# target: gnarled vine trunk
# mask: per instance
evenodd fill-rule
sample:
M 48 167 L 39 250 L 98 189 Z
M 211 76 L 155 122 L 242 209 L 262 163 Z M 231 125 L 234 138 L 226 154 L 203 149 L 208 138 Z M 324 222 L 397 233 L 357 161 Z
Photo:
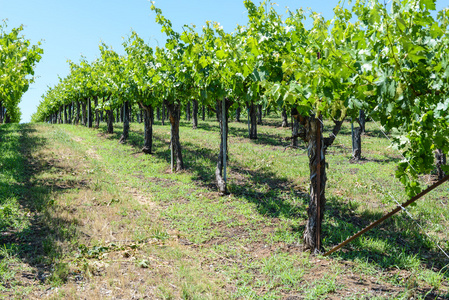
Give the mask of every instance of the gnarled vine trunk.
M 176 161 L 176 166 L 175 171 L 179 171 L 184 169 L 184 166 L 182 156 L 181 146 L 179 136 L 179 131 L 180 113 L 181 107 L 180 109 L 180 104 L 176 103 L 172 103 L 166 100 L 164 100 L 165 105 L 169 113 L 169 118 L 171 125 L 171 146 L 173 150 L 174 157 Z
M 94 99 L 95 119 L 96 123 L 95 127 L 98 128 L 99 128 L 100 124 L 100 112 L 98 108 L 98 98 L 96 95 L 94 98 Z
M 76 125 L 79 125 L 80 119 L 81 110 L 80 106 L 80 101 L 76 101 L 76 107 L 75 122 Z
M 281 127 L 287 127 L 289 126 L 288 121 L 288 116 L 285 108 L 283 108 L 282 111 L 282 122 Z
M 68 115 L 67 110 L 68 106 L 64 104 L 63 106 L 64 116 L 64 122 L 62 123 L 67 124 L 68 124 Z
M 128 101 L 125 101 L 123 105 L 123 132 L 119 141 L 119 143 L 125 143 L 127 140 L 129 136 L 129 105 Z
M 84 101 L 81 102 L 82 114 L 82 124 L 83 126 L 87 126 L 87 118 L 86 107 L 87 103 Z
M 361 130 L 361 134 L 364 134 L 365 133 L 366 117 L 364 110 L 360 110 L 359 113 L 358 123 L 359 123 Z
M 299 121 L 304 126 L 304 130 L 300 131 L 299 136 L 307 143 L 308 151 L 310 178 L 310 193 L 309 206 L 307 210 L 308 218 L 303 237 L 304 247 L 316 253 L 320 251 L 321 239 L 321 225 L 325 208 L 326 201 L 325 196 L 326 178 L 326 166 L 325 156 L 327 148 L 331 146 L 341 128 L 343 121 L 334 121 L 335 125 L 331 135 L 327 138 L 323 138 L 322 131 L 322 121 L 313 115 L 305 118 L 300 116 Z
M 89 97 L 87 100 L 88 119 L 88 128 L 92 128 L 93 122 L 92 105 L 91 99 Z
M 227 148 L 228 134 L 229 108 L 232 103 L 228 98 L 225 98 L 225 111 L 223 112 L 223 100 L 217 101 L 217 111 L 216 111 L 220 126 L 220 149 L 216 168 L 215 173 L 217 185 L 220 195 L 224 195 L 228 193 L 226 180 L 224 174 L 224 157 L 227 161 Z M 223 114 L 224 112 L 224 125 L 223 122 Z
M 257 139 L 257 106 L 253 103 L 252 102 L 248 105 L 249 115 L 249 138 L 252 139 Z
M 263 110 L 263 106 L 261 105 L 257 105 L 257 123 L 258 125 L 262 125 Z
M 5 109 L 4 119 L 4 123 L 7 124 L 11 123 L 11 119 L 9 114 L 7 109 L 6 111 Z
M 190 101 L 186 103 L 186 120 L 189 121 L 190 121 L 191 117 L 191 108 Z
M 307 210 L 308 219 L 303 237 L 305 247 L 314 251 L 319 251 L 318 246 L 321 242 L 317 240 L 317 230 L 319 232 L 326 201 L 325 198 L 325 191 L 326 177 L 325 162 L 324 147 L 321 146 L 318 151 L 318 143 L 323 146 L 323 140 L 320 120 L 314 116 L 306 118 L 305 129 L 306 138 L 305 139 L 308 146 L 308 151 L 310 179 L 310 195 L 309 206 Z M 320 210 L 320 216 L 318 216 L 318 210 Z
M 139 103 L 143 111 L 144 127 L 144 146 L 141 151 L 147 154 L 151 154 L 152 152 L 153 133 L 153 129 L 154 111 L 152 106 L 150 105 L 146 105 L 142 103 Z
M 241 116 L 241 109 L 240 105 L 236 108 L 235 115 L 236 122 L 241 122 L 240 118 Z
M 444 178 L 445 177 L 445 173 L 442 169 L 442 166 L 446 165 L 446 155 L 441 149 L 437 149 L 435 152 L 436 166 L 438 178 L 440 180 Z
M 366 120 L 365 114 L 363 110 L 359 110 L 359 116 L 356 120 L 359 125 L 359 127 L 354 128 L 353 123 L 352 126 L 352 157 L 352 161 L 357 161 L 361 160 L 361 153 L 362 149 L 361 148 L 362 144 L 361 143 L 362 135 L 365 131 L 365 122 L 366 124 L 365 118 Z
M 58 115 L 58 124 L 62 124 L 63 123 L 62 116 L 62 106 L 59 106 Z
M 72 124 L 72 116 L 73 102 L 72 102 L 68 104 L 68 124 Z
M 362 128 L 360 127 L 353 128 L 355 127 L 352 128 L 352 159 L 353 161 L 357 161 L 361 160 L 361 140 Z
M 198 127 L 198 102 L 197 100 L 193 100 L 192 103 L 192 127 L 193 129 L 197 129 Z
M 113 126 L 114 116 L 113 109 L 108 109 L 107 112 L 107 133 L 112 134 L 113 132 Z
M 292 116 L 292 146 L 294 147 L 298 147 L 298 136 L 300 127 L 299 120 L 299 114 L 296 108 L 292 108 L 291 112 Z
M 4 119 L 4 109 L 1 99 L 0 101 L 0 124 L 2 124 Z

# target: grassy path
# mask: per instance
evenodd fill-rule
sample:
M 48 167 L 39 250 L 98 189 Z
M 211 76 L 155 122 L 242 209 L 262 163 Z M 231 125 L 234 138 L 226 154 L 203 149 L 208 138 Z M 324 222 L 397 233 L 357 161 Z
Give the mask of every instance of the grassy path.
M 289 132 L 272 126 L 260 127 L 261 137 L 256 143 L 245 139 L 245 124 L 231 123 L 230 154 L 230 196 L 220 198 L 213 187 L 214 162 L 219 141 L 215 122 L 205 122 L 195 131 L 185 126 L 181 128 L 181 141 L 188 170 L 177 174 L 169 173 L 168 129 L 162 126 L 155 126 L 155 155 L 142 155 L 138 149 L 142 142 L 142 125 L 133 124 L 129 145 L 118 145 L 116 135 L 105 135 L 103 128 L 95 130 L 65 125 L 13 125 L 0 127 L 0 199 L 1 211 L 0 262 L 1 298 L 103 299 L 155 299 L 259 299 L 376 298 L 383 299 L 432 296 L 443 299 L 448 292 L 448 277 L 443 266 L 447 263 L 435 246 L 403 215 L 396 216 L 381 227 L 330 258 L 312 257 L 303 252 L 299 244 L 306 216 L 307 190 L 307 158 L 303 150 L 284 150 L 285 146 L 278 136 L 286 136 Z M 363 140 L 366 160 L 360 164 L 349 164 L 346 146 L 350 138 L 347 126 L 329 155 L 328 206 L 324 227 L 325 247 L 329 248 L 374 219 L 393 205 L 376 182 L 380 182 L 402 201 L 403 196 L 400 187 L 390 178 L 394 171 L 395 153 L 373 128 Z M 431 235 L 439 239 L 447 249 L 447 187 L 443 187 L 415 208 L 413 214 Z M 376 181 L 371 180 L 367 173 L 374 174 Z

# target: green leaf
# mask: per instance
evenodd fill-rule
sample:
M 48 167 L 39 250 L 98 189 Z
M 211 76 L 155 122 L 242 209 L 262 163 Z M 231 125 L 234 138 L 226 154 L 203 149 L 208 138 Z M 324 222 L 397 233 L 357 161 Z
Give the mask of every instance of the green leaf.
M 403 19 L 402 18 L 398 18 L 396 19 L 397 23 L 395 24 L 397 24 L 399 29 L 403 32 L 406 30 L 407 26 L 407 25 Z
M 254 81 L 260 81 L 258 82 L 265 80 L 266 72 L 259 70 L 255 69 L 252 73 L 251 76 Z
M 216 52 L 216 57 L 221 60 L 222 59 L 226 57 L 226 55 L 224 51 L 223 50 L 219 50 L 217 51 Z
M 436 1 L 434 0 L 421 0 L 420 2 L 421 10 L 424 7 L 426 7 L 427 10 L 436 10 Z
M 245 78 L 248 77 L 249 74 L 251 74 L 251 69 L 247 66 L 249 65 L 245 64 L 242 67 L 243 71 L 242 73 Z
M 151 263 L 147 260 L 144 259 L 138 262 L 138 266 L 141 268 L 149 268 L 150 264 Z
M 293 94 L 287 91 L 284 96 L 284 102 L 286 102 L 290 104 L 291 105 L 293 105 L 295 102 L 295 98 Z
M 434 111 L 435 115 L 435 117 L 439 118 L 440 117 L 444 115 L 447 115 L 449 107 L 449 98 L 442 102 L 438 103 L 437 106 Z
M 408 57 L 415 63 L 421 62 L 419 61 L 421 60 L 426 60 L 427 58 L 426 56 L 413 53 L 409 52 L 409 53 Z

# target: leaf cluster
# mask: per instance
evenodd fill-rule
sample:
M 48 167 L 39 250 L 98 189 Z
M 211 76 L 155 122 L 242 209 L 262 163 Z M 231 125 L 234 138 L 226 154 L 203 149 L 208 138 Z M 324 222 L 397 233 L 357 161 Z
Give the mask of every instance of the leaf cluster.
M 32 45 L 30 41 L 20 34 L 23 30 L 23 25 L 8 31 L 6 20 L 0 26 L 0 102 L 7 112 L 12 122 L 19 122 L 21 113 L 18 106 L 23 94 L 28 90 L 29 86 L 34 80 L 34 68 L 41 58 L 43 53 L 40 42 L 36 45 Z

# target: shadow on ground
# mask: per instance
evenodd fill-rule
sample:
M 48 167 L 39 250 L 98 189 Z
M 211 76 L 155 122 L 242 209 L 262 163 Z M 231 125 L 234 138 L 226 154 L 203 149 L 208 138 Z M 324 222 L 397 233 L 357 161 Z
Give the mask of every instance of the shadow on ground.
M 13 157 L 0 156 L 0 165 L 5 166 L 0 173 L 14 174 L 9 183 L 0 180 L 0 202 L 8 201 L 12 197 L 18 200 L 20 207 L 18 214 L 19 220 L 14 224 L 4 224 L 0 229 L 0 248 L 4 249 L 3 254 L 18 258 L 24 263 L 37 270 L 36 273 L 23 273 L 22 276 L 32 280 L 44 281 L 49 274 L 56 259 L 63 254 L 58 248 L 58 243 L 75 235 L 71 225 L 76 221 L 50 217 L 47 211 L 54 204 L 52 197 L 55 193 L 63 193 L 66 189 L 84 185 L 86 183 L 73 181 L 69 183 L 55 180 L 47 180 L 37 179 L 41 173 L 70 172 L 58 165 L 57 159 L 51 160 L 40 158 L 33 158 L 31 154 L 45 147 L 48 141 L 45 137 L 35 135 L 36 130 L 29 124 L 22 124 L 18 125 L 0 125 L 0 137 L 13 130 L 19 131 L 20 136 L 15 143 L 10 143 L 13 148 L 9 150 L 17 154 Z M 2 282 L 3 286 L 8 288 L 10 282 Z

